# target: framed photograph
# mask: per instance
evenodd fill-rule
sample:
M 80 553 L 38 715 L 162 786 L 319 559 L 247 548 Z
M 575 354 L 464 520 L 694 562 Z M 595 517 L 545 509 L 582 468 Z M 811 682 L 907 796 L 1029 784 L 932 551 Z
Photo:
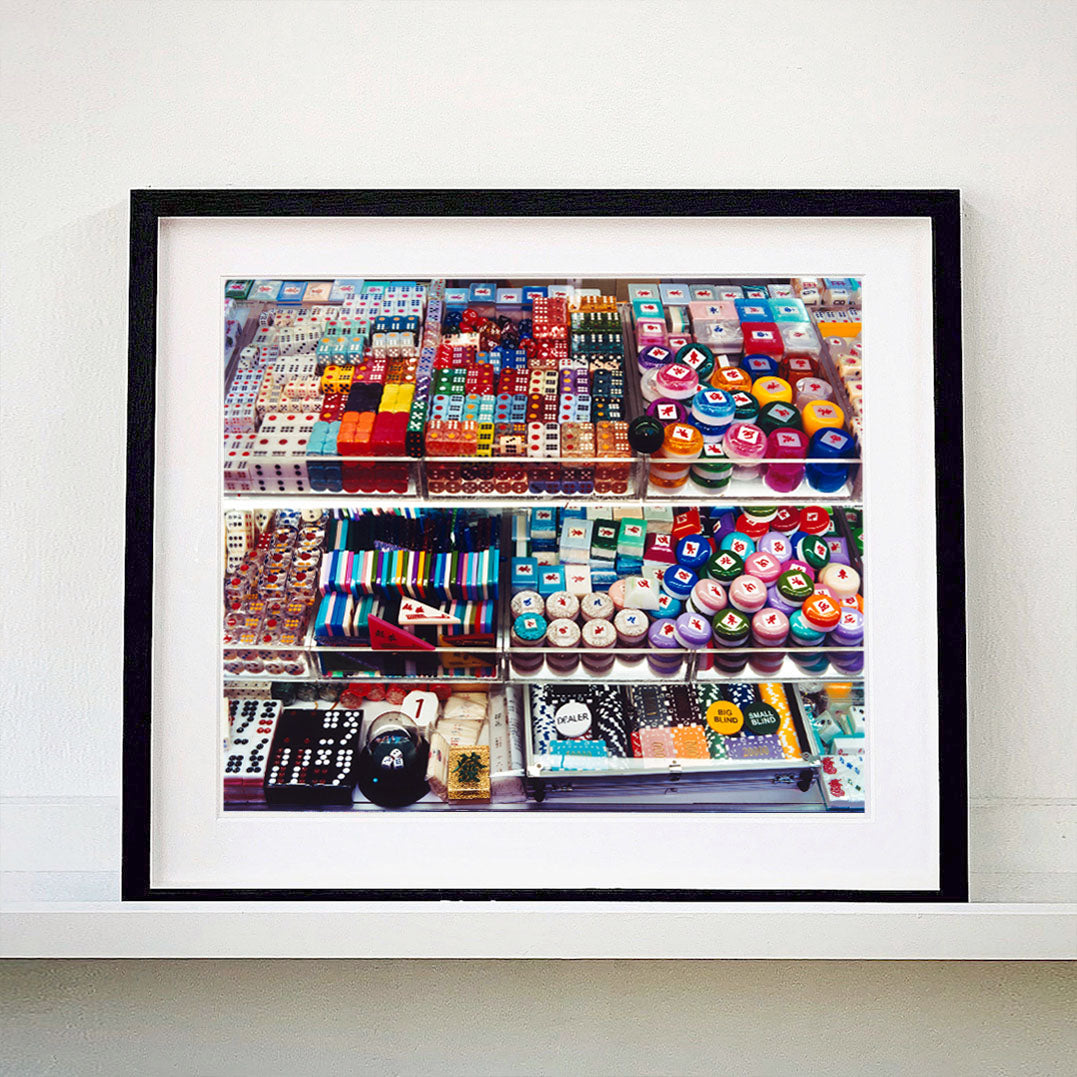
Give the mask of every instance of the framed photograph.
M 959 193 L 952 191 L 261 191 L 132 191 L 123 844 L 123 899 L 459 899 L 640 901 L 967 901 L 965 653 Z

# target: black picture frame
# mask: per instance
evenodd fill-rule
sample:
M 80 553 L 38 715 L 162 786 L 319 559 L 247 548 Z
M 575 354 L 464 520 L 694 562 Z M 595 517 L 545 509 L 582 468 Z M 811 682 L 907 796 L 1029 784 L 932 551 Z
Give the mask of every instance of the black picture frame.
M 123 764 L 121 894 L 123 901 L 172 900 L 319 900 L 708 901 L 968 902 L 965 580 L 964 534 L 963 491 L 960 192 L 953 190 L 646 190 L 414 190 L 133 190 L 130 203 L 130 241 L 126 525 L 126 582 L 124 607 Z M 935 472 L 939 678 L 939 886 L 937 890 L 451 889 L 309 889 L 163 888 L 150 885 L 151 785 L 151 671 L 158 226 L 163 217 L 526 216 L 916 217 L 930 219 L 932 235 L 935 444 L 946 465 Z

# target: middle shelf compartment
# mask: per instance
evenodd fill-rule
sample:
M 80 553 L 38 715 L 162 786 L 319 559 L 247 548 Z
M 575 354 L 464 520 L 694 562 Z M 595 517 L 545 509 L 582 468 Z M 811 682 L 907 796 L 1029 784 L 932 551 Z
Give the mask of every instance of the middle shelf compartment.
M 553 504 L 531 508 L 300 508 L 285 506 L 226 510 L 223 660 L 226 681 L 272 677 L 297 680 L 386 679 L 529 681 L 548 678 L 633 683 L 659 681 L 845 679 L 860 675 L 864 666 L 861 509 L 854 506 L 658 506 L 638 503 L 577 507 Z

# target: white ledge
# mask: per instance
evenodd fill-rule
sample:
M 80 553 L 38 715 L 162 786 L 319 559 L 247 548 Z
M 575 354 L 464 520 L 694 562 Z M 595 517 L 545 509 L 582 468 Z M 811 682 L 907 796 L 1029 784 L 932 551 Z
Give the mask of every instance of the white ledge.
M 41 903 L 8 905 L 0 915 L 0 952 L 7 957 L 86 958 L 110 957 L 391 958 L 624 958 L 1065 960 L 1077 957 L 1077 905 L 978 905 L 783 903 L 768 904 L 517 902 L 161 902 Z

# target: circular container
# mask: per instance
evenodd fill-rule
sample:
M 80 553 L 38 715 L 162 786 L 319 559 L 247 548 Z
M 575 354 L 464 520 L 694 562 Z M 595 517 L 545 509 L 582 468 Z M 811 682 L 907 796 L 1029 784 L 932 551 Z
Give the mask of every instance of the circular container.
M 706 489 L 714 491 L 721 490 L 727 487 L 732 476 L 733 466 L 726 458 L 720 442 L 720 437 L 709 443 L 705 441 L 700 459 L 694 462 L 690 469 L 690 476 L 696 484 Z
M 799 608 L 803 603 L 813 592 L 813 582 L 800 568 L 787 568 L 778 578 L 775 585 L 778 594 L 789 604 Z
M 776 530 L 767 532 L 757 543 L 757 549 L 768 554 L 783 566 L 793 557 L 794 551 L 793 546 L 787 536 Z
M 657 387 L 662 391 L 662 395 L 672 400 L 683 401 L 691 399 L 699 390 L 699 379 L 695 370 L 686 364 L 674 362 L 659 369 L 656 378 Z
M 752 380 L 747 372 L 736 367 L 716 365 L 710 377 L 710 383 L 712 387 L 732 393 L 750 391 Z
M 824 429 L 818 431 L 811 437 L 807 454 L 809 459 L 835 460 L 835 463 L 812 463 L 807 466 L 807 478 L 813 489 L 825 493 L 833 493 L 841 489 L 848 479 L 851 465 L 837 461 L 854 458 L 856 454 L 856 439 L 850 434 L 838 429 Z
M 789 621 L 787 615 L 780 610 L 768 606 L 755 613 L 751 621 L 753 639 L 759 646 L 780 646 L 785 643 L 789 630 Z
M 766 437 L 760 428 L 751 423 L 738 421 L 732 424 L 723 438 L 723 448 L 727 456 L 734 464 L 733 477 L 739 479 L 749 479 L 757 476 L 760 472 L 760 466 L 754 462 L 765 456 L 767 441 Z
M 691 610 L 710 618 L 726 607 L 727 599 L 725 590 L 718 581 L 708 578 L 699 579 L 693 588 L 688 605 Z
M 684 422 L 688 416 L 684 405 L 677 401 L 666 398 L 659 398 L 650 402 L 646 410 L 647 415 L 656 419 L 664 425 L 675 422 Z
M 609 620 L 614 617 L 615 609 L 613 601 L 608 594 L 599 592 L 592 592 L 580 600 L 580 615 L 585 622 L 593 620 Z
M 701 382 L 707 380 L 713 371 L 715 363 L 713 352 L 704 344 L 690 342 L 681 347 L 675 355 L 675 361 L 686 365 L 695 370 Z
M 729 608 L 718 614 L 712 621 L 712 632 L 713 638 L 721 647 L 735 647 L 746 643 L 751 627 L 750 618 L 742 612 L 736 609 Z
M 752 505 L 743 507 L 740 517 L 762 524 L 769 524 L 778 516 L 779 506 Z M 756 537 L 755 532 L 743 527 L 741 529 Z M 760 534 L 765 533 L 765 528 L 757 532 Z
M 742 575 L 732 582 L 729 587 L 728 596 L 729 603 L 736 609 L 744 613 L 753 614 L 765 606 L 767 599 L 767 589 L 765 584 L 758 578 L 748 575 Z
M 549 621 L 565 618 L 573 620 L 579 615 L 580 607 L 578 598 L 567 591 L 558 591 L 549 595 L 546 600 L 546 616 Z
M 674 620 L 669 618 L 660 618 L 652 623 L 648 631 L 648 642 L 651 649 L 647 654 L 647 659 L 651 672 L 657 676 L 672 676 L 677 674 L 682 667 L 684 661 L 676 635 L 676 625 Z M 668 653 L 675 649 L 677 653 Z
M 794 557 L 786 566 L 786 570 L 798 570 L 813 582 L 813 589 L 816 576 L 816 572 L 814 568 L 806 562 Z
M 670 596 L 683 602 L 687 599 L 698 580 L 698 573 L 681 565 L 677 565 L 666 569 L 662 577 L 661 586 L 663 591 Z
M 755 551 L 755 541 L 746 533 L 739 531 L 732 531 L 723 536 L 720 543 L 720 550 L 734 553 L 742 560 Z
M 831 633 L 831 642 L 844 647 L 857 647 L 862 646 L 864 637 L 864 616 L 859 610 L 843 608 L 838 623 Z
M 772 375 L 772 376 L 757 378 L 753 383 L 751 395 L 755 398 L 761 408 L 773 402 L 779 402 L 791 404 L 793 399 L 793 391 L 789 383 L 783 379 Z
M 780 493 L 791 493 L 799 487 L 805 476 L 806 466 L 802 463 L 808 451 L 809 439 L 803 431 L 789 428 L 776 429 L 767 437 L 766 448 L 766 456 L 772 460 L 791 462 L 773 462 L 767 465 L 764 475 L 764 481 L 768 488 Z
M 828 510 L 821 506 L 804 506 L 800 511 L 799 516 L 798 529 L 807 534 L 820 535 L 824 534 L 831 528 L 831 519 Z
M 779 401 L 774 401 L 762 406 L 754 422 L 768 435 L 779 429 L 801 429 L 801 419 L 799 411 L 791 404 Z
M 804 431 L 811 437 L 820 429 L 840 429 L 844 426 L 845 418 L 843 411 L 834 403 L 827 401 L 812 401 L 805 406 L 801 412 Z
M 745 569 L 747 574 L 760 580 L 767 586 L 775 582 L 783 570 L 782 564 L 777 558 L 760 549 L 745 558 Z
M 812 627 L 806 618 L 802 610 L 797 610 L 789 618 L 790 627 L 789 640 L 797 646 L 806 647 L 819 646 L 824 640 L 825 634 Z
M 617 642 L 618 638 L 616 630 L 610 621 L 595 619 L 584 624 L 581 635 L 584 648 L 581 660 L 585 668 L 594 675 L 606 675 L 613 668 L 615 656 L 610 652 Z
M 646 643 L 650 621 L 644 611 L 632 610 L 621 610 L 616 615 L 613 622 L 617 636 L 619 648 L 641 648 Z M 633 666 L 642 660 L 643 655 L 628 655 L 622 652 L 619 657 L 621 661 Z
M 773 585 L 768 588 L 768 607 L 776 609 L 788 616 L 794 612 L 800 607 L 798 603 L 788 600 L 779 592 L 776 585 Z
M 658 597 L 658 608 L 654 613 L 657 618 L 674 618 L 682 612 L 684 607 L 684 602 L 663 591 Z
M 545 602 L 542 596 L 537 592 L 528 590 L 520 592 L 512 597 L 510 606 L 513 616 L 517 617 L 527 614 L 544 614 Z
M 825 594 L 813 593 L 802 605 L 801 612 L 805 621 L 809 627 L 821 633 L 831 632 L 839 623 L 841 611 L 837 602 Z
M 575 622 L 566 618 L 562 618 L 549 623 L 546 634 L 546 642 L 549 647 L 556 648 L 559 653 L 547 653 L 546 659 L 551 671 L 563 675 L 575 672 L 579 664 L 579 654 L 577 649 L 580 645 L 581 630 Z
M 700 456 L 703 448 L 703 437 L 699 430 L 685 423 L 673 423 L 666 427 L 661 450 L 653 456 L 650 468 L 650 480 L 657 486 L 670 489 L 682 487 L 687 481 L 692 462 Z
M 819 581 L 831 590 L 838 599 L 852 598 L 859 592 L 860 584 L 860 576 L 857 570 L 848 565 L 837 563 L 829 563 L 823 567 L 819 574 Z
M 699 613 L 685 612 L 675 619 L 675 636 L 681 646 L 694 650 L 705 648 L 710 641 L 712 634 L 712 627 L 709 619 Z
M 804 562 L 817 572 L 829 563 L 830 557 L 830 550 L 829 545 L 821 536 L 805 535 L 796 542 L 796 551 L 797 559 Z
M 636 452 L 649 455 L 658 451 L 662 447 L 665 428 L 659 420 L 649 416 L 640 416 L 633 420 L 628 426 L 628 438 L 630 447 Z
M 787 653 L 783 649 L 763 652 L 756 651 L 748 654 L 748 663 L 754 672 L 762 676 L 775 677 L 779 675 Z
M 771 525 L 773 530 L 785 535 L 792 534 L 800 528 L 801 510 L 795 506 L 782 506 Z
M 743 512 L 736 518 L 735 530 L 748 536 L 753 542 L 757 542 L 769 529 L 767 521 L 761 518 Z
M 659 345 L 651 345 L 639 351 L 638 360 L 638 367 L 641 374 L 645 373 L 649 370 L 656 370 L 671 362 L 672 356 L 669 350 Z
M 620 578 L 611 585 L 608 591 L 608 596 L 613 603 L 615 609 L 619 610 L 625 608 L 626 586 L 625 578 Z
M 797 381 L 795 401 L 796 407 L 802 410 L 810 403 L 814 401 L 831 401 L 833 397 L 833 388 L 826 382 L 816 377 L 802 377 Z
M 730 583 L 745 572 L 745 565 L 744 558 L 732 550 L 723 548 L 709 559 L 706 568 L 706 572 L 709 577 L 723 584 Z
M 515 672 L 525 674 L 536 673 L 542 668 L 544 657 L 542 653 L 532 654 L 518 653 L 523 649 L 539 647 L 545 638 L 547 623 L 543 616 L 531 613 L 518 616 L 514 620 L 510 635 L 512 650 L 510 654 L 511 663 Z
M 760 410 L 758 402 L 750 392 L 745 390 L 734 391 L 732 397 L 736 408 L 735 415 L 736 420 L 745 422 L 754 423 Z
M 704 534 L 693 534 L 682 538 L 678 540 L 675 551 L 675 556 L 678 563 L 698 574 L 704 567 L 714 552 L 709 539 Z
M 653 402 L 663 398 L 664 394 L 657 381 L 658 369 L 650 369 L 643 373 L 640 384 L 641 394 L 646 401 Z
M 697 423 L 705 438 L 722 436 L 735 419 L 736 406 L 730 393 L 714 388 L 700 391 L 694 396 L 691 406 L 692 419 Z

